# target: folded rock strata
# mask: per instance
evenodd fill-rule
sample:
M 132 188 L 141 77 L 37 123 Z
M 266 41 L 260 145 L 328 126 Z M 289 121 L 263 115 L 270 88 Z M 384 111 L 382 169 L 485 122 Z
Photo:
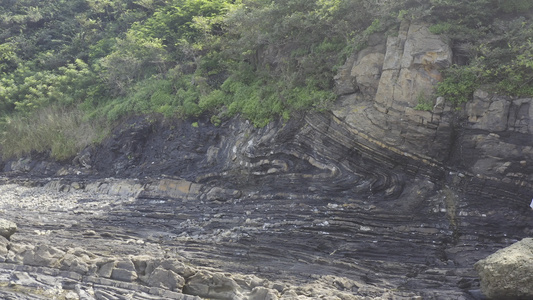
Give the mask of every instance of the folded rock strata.
M 516 99 L 477 91 L 473 100 L 458 110 L 448 101 L 434 97 L 434 86 L 440 79 L 440 70 L 450 65 L 453 55 L 445 40 L 430 33 L 424 24 L 403 23 L 397 37 L 375 38 L 369 49 L 353 54 L 336 78 L 340 99 L 331 112 L 299 115 L 287 122 L 274 122 L 260 129 L 237 119 L 227 120 L 217 128 L 201 117 L 193 127 L 188 121 L 160 121 L 145 117 L 132 118 L 99 146 L 85 149 L 70 165 L 26 159 L 4 163 L 7 175 L 33 175 L 32 180 L 6 178 L 0 195 L 18 195 L 18 201 L 1 200 L 3 217 L 19 222 L 20 228 L 10 241 L 0 239 L 0 257 L 9 262 L 6 268 L 20 273 L 20 279 L 0 275 L 0 282 L 20 282 L 26 274 L 69 272 L 76 282 L 90 282 L 92 286 L 71 284 L 79 297 L 85 292 L 109 300 L 118 292 L 112 288 L 119 281 L 120 291 L 133 291 L 140 300 L 167 293 L 181 297 L 264 299 L 314 299 L 327 296 L 345 299 L 476 299 L 480 283 L 472 265 L 483 257 L 533 234 L 533 220 L 529 206 L 532 186 L 531 99 Z M 434 105 L 431 111 L 414 110 L 420 98 Z M 37 186 L 21 193 L 22 184 Z

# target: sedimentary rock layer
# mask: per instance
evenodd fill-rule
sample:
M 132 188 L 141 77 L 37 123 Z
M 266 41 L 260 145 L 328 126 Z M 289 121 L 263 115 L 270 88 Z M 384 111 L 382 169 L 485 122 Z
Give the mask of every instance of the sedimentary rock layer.
M 211 298 L 218 299 L 313 299 L 324 297 L 346 299 L 377 298 L 470 299 L 479 297 L 479 280 L 473 268 L 474 262 L 533 233 L 533 217 L 529 205 L 531 197 L 531 99 L 513 99 L 477 91 L 472 102 L 459 108 L 442 99 L 431 98 L 440 70 L 451 62 L 450 48 L 422 24 L 402 24 L 398 37 L 376 39 L 369 49 L 353 55 L 336 78 L 341 98 L 331 112 L 296 115 L 288 122 L 277 121 L 259 129 L 244 121 L 230 118 L 217 127 L 202 118 L 192 121 L 163 121 L 151 116 L 132 118 L 120 126 L 101 145 L 85 149 L 69 164 L 24 158 L 3 163 L 6 177 L 0 198 L 2 217 L 18 224 L 18 232 L 0 241 L 1 279 L 6 294 L 20 300 L 44 286 L 58 286 L 49 276 L 60 278 L 61 296 L 81 297 L 86 294 L 109 300 L 128 291 L 138 299 L 158 299 L 172 294 L 177 299 Z M 435 103 L 431 111 L 414 110 L 420 90 Z M 31 183 L 34 188 L 22 188 L 22 183 Z M 182 263 L 190 268 L 176 268 Z

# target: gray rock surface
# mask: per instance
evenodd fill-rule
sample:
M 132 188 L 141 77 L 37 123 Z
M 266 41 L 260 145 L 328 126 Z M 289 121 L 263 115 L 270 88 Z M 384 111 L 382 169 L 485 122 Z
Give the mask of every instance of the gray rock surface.
M 184 286 L 184 291 L 189 294 L 197 295 L 201 297 L 209 299 L 209 298 L 229 300 L 241 298 L 239 285 L 231 278 L 219 273 L 213 273 L 203 271 L 205 272 L 199 272 L 189 278 L 185 287 Z
M 490 299 L 506 299 L 510 300 L 519 299 L 533 299 L 533 238 L 526 238 L 506 248 L 500 250 L 475 264 L 475 269 L 479 274 L 481 281 L 481 288 L 484 294 Z
M 26 249 L 22 254 L 23 258 L 23 263 L 27 265 L 36 266 L 55 267 L 59 267 L 59 261 L 65 256 L 65 252 L 56 248 L 52 246 L 46 245 L 38 245 L 37 247 L 31 248 Z
M 343 85 L 347 82 L 357 82 L 358 78 L 378 78 L 375 71 L 381 69 L 376 93 L 366 88 L 353 89 L 351 94 L 346 88 L 333 112 L 340 122 L 346 123 L 360 137 L 374 144 L 373 149 L 381 147 L 430 164 L 435 164 L 462 170 L 469 175 L 486 180 L 512 185 L 533 187 L 533 164 L 533 149 L 528 141 L 533 136 L 533 107 L 531 98 L 515 98 L 491 94 L 481 89 L 475 92 L 472 100 L 459 107 L 453 107 L 450 102 L 442 98 L 438 99 L 434 96 L 436 84 L 442 79 L 440 71 L 451 64 L 453 54 L 445 39 L 430 33 L 424 24 L 413 24 L 403 22 L 397 37 L 388 37 L 386 44 L 386 51 L 381 68 L 377 58 L 382 53 L 374 51 L 367 52 L 362 51 L 357 55 L 352 55 L 336 78 L 339 85 Z M 435 104 L 431 111 L 414 110 L 419 101 Z M 358 70 L 350 73 L 341 71 L 350 68 Z
M 6 256 L 8 252 L 7 245 L 8 247 L 9 242 L 5 237 L 1 236 L 0 237 L 0 262 L 4 262 L 6 260 Z
M 181 291 L 185 284 L 185 280 L 183 277 L 171 270 L 167 270 L 160 266 L 159 266 L 149 274 L 147 279 L 147 283 L 151 286 L 153 286 L 171 290 L 177 290 Z
M 17 229 L 17 225 L 13 222 L 4 219 L 0 219 L 0 237 L 4 237 L 4 238 L 8 239 L 15 233 Z

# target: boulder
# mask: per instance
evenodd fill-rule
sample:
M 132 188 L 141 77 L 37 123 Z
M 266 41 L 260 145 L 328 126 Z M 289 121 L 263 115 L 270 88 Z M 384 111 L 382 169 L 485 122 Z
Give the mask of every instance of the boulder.
M 189 278 L 183 290 L 185 294 L 195 295 L 203 298 L 226 299 L 230 300 L 233 299 L 240 298 L 239 285 L 231 278 L 220 273 L 213 273 L 205 271 L 202 271 Z
M 247 298 L 250 300 L 278 300 L 279 298 L 277 295 L 277 291 L 263 287 L 255 287 L 248 296 Z
M 96 264 L 100 266 L 99 267 L 97 273 L 100 277 L 109 278 L 111 277 L 114 267 L 115 269 L 116 262 L 114 261 L 105 261 L 105 260 Z
M 90 267 L 88 263 L 89 260 L 88 257 L 78 256 L 72 253 L 68 253 L 61 259 L 60 264 L 60 269 L 78 273 L 83 275 L 87 273 L 88 272 Z
M 170 270 L 165 269 L 159 266 L 149 275 L 148 282 L 150 286 L 177 291 L 181 291 L 185 283 L 185 279 L 181 276 Z
M 82 151 L 73 159 L 72 164 L 76 166 L 82 167 L 88 169 L 92 168 L 91 148 L 86 148 Z
M 482 292 L 490 299 L 505 299 L 509 300 L 516 299 L 533 299 L 533 238 L 525 238 L 519 242 L 500 250 L 484 259 L 477 262 L 474 266 L 480 277 Z
M 135 267 L 134 263 L 130 260 L 129 259 L 125 259 L 116 263 L 113 270 L 112 270 L 110 278 L 116 280 L 128 282 L 132 282 L 138 278 Z
M 51 246 L 45 245 L 39 245 L 31 249 L 27 249 L 23 254 L 23 264 L 28 265 L 34 266 L 53 267 L 57 267 L 60 260 L 65 256 L 65 252 L 61 250 Z
M 132 282 L 137 279 L 137 275 L 135 271 L 133 271 L 121 268 L 116 268 L 112 270 L 112 273 L 110 278 L 115 280 L 127 282 Z
M 9 245 L 9 250 L 6 256 L 5 262 L 15 264 L 23 264 L 24 258 L 24 254 L 28 251 L 32 251 L 33 247 L 33 246 L 16 243 L 11 242 Z
M 17 225 L 14 223 L 10 221 L 4 219 L 0 219 L 0 236 L 7 238 L 5 239 L 10 239 L 11 235 L 12 235 L 15 233 L 17 229 Z

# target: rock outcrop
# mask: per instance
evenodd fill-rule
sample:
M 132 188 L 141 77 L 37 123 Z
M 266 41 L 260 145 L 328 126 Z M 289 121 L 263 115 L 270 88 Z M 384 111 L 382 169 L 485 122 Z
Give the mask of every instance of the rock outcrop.
M 432 34 L 425 25 L 403 22 L 396 37 L 388 37 L 382 46 L 374 46 L 375 49 L 385 49 L 384 53 L 361 51 L 355 61 L 348 60 L 343 69 L 353 69 L 347 79 L 342 70 L 336 78 L 338 85 L 344 85 L 346 81 L 357 82 L 357 92 L 349 93 L 346 88 L 337 106 L 333 110 L 333 114 L 347 124 L 375 140 L 389 146 L 423 158 L 443 162 L 447 160 L 452 147 L 454 116 L 451 105 L 444 101 L 437 101 L 434 88 L 441 78 L 440 70 L 451 65 L 452 53 L 450 46 L 439 36 Z M 413 109 L 421 102 L 434 106 L 433 111 L 421 111 Z M 372 89 L 361 87 L 360 81 L 368 82 L 369 77 L 373 78 L 371 85 L 376 88 Z
M 508 300 L 521 299 L 533 299 L 533 263 L 533 238 L 526 238 L 506 248 L 500 250 L 475 264 L 475 268 L 481 279 L 481 287 L 484 294 L 490 299 L 504 299 Z
M 4 195 L 16 195 L 16 201 L 0 200 L 6 219 L 19 220 L 26 225 L 9 240 L 0 238 L 0 257 L 20 273 L 20 281 L 0 274 L 0 282 L 24 282 L 24 273 L 68 274 L 78 282 L 90 282 L 75 289 L 78 296 L 88 292 L 105 298 L 128 289 L 149 300 L 169 292 L 177 298 L 198 297 L 224 299 L 314 299 L 328 297 L 344 299 L 472 299 L 479 295 L 479 279 L 473 268 L 474 262 L 533 233 L 533 220 L 529 206 L 532 183 L 531 99 L 514 99 L 477 91 L 471 103 L 454 108 L 448 100 L 434 97 L 435 84 L 440 80 L 440 71 L 451 63 L 452 52 L 444 39 L 430 33 L 424 24 L 402 24 L 397 37 L 372 37 L 370 47 L 351 56 L 336 78 L 340 100 L 331 112 L 297 115 L 288 122 L 274 122 L 261 129 L 238 119 L 225 120 L 218 128 L 202 118 L 192 121 L 163 121 L 148 117 L 134 117 L 118 128 L 100 145 L 85 149 L 71 165 L 25 159 L 4 163 L 7 175 L 34 174 L 32 180 L 15 179 L 19 185 L 0 185 Z M 25 193 L 45 193 L 45 197 L 28 196 L 17 189 L 28 182 L 35 187 Z M 418 100 L 433 104 L 432 111 L 415 110 Z M 76 195 L 75 201 L 65 201 L 66 195 Z M 120 291 L 109 288 L 118 284 Z
M 487 182 L 524 188 L 533 187 L 531 162 L 533 158 L 532 148 L 529 142 L 533 135 L 531 118 L 533 111 L 532 98 L 516 98 L 494 95 L 481 90 L 476 91 L 471 101 L 459 107 L 452 107 L 451 102 L 435 97 L 435 86 L 441 79 L 440 70 L 451 65 L 453 52 L 442 37 L 430 33 L 424 24 L 411 24 L 403 22 L 396 37 L 388 37 L 382 65 L 379 66 L 381 53 L 363 51 L 348 60 L 336 78 L 337 84 L 343 92 L 339 103 L 333 110 L 334 115 L 356 131 L 358 135 L 376 144 L 375 148 L 384 147 L 431 164 L 462 172 Z M 358 78 L 367 83 L 369 77 L 375 78 L 371 86 L 377 86 L 377 91 L 360 86 Z M 433 105 L 431 112 L 414 109 L 419 102 Z M 352 82 L 356 85 L 351 89 L 347 88 L 347 82 Z M 525 202 L 530 197 L 525 196 L 520 200 Z M 373 50 L 381 47 L 374 45 Z M 376 75 L 377 70 L 381 70 L 380 74 Z

